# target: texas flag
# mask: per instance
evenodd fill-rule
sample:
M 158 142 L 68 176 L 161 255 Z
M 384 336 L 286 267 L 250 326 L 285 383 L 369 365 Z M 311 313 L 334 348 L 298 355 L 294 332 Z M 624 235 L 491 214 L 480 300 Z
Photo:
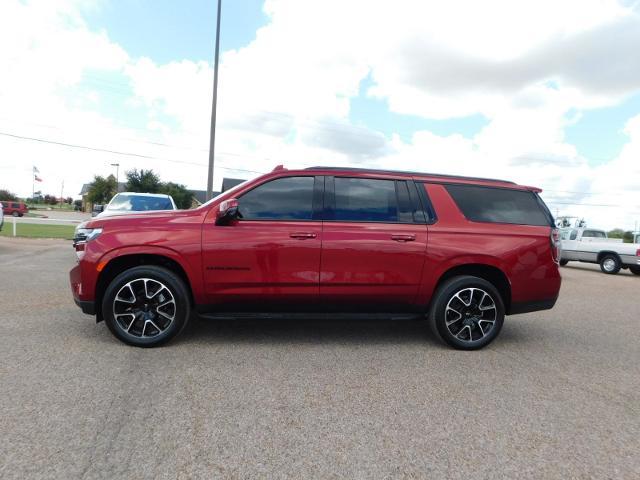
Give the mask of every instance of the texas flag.
M 37 175 L 39 172 L 38 168 L 34 166 L 33 165 L 33 170 L 34 180 L 38 182 L 42 182 L 42 179 Z

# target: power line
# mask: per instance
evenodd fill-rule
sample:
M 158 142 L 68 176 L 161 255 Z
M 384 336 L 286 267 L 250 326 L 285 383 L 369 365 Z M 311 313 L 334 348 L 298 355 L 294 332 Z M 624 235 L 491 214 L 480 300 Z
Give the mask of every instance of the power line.
M 62 146 L 71 148 L 75 148 L 104 153 L 108 153 L 116 155 L 127 156 L 139 158 L 156 160 L 199 166 L 207 166 L 207 164 L 160 157 L 136 153 L 113 150 L 97 147 L 93 147 L 85 145 L 75 144 L 33 137 L 24 136 L 0 131 L 0 135 L 12 138 Z M 250 173 L 262 174 L 266 172 L 237 168 L 220 166 L 219 168 L 232 171 L 238 171 Z M 221 152 L 221 155 L 232 155 L 243 156 L 239 154 L 229 154 Z

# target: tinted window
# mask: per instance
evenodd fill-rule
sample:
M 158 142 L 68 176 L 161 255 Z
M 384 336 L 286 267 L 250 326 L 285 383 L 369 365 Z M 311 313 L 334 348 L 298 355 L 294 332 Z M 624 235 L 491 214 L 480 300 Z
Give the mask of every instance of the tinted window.
M 11 207 L 12 205 L 12 209 L 13 208 L 19 209 L 20 208 L 20 204 L 18 203 L 12 203 Z
M 577 238 L 578 231 L 576 230 L 572 230 L 570 236 L 570 240 L 576 240 Z
M 602 238 L 606 238 L 604 231 L 590 230 L 585 230 L 584 229 L 582 237 Z
M 380 180 L 336 177 L 335 182 L 335 203 L 333 219 L 341 221 L 366 221 L 389 222 L 398 222 L 398 204 L 396 196 L 395 182 L 391 180 Z
M 287 177 L 274 180 L 261 185 L 243 195 L 239 199 L 239 210 L 244 219 L 273 220 L 311 220 L 313 215 L 313 199 L 314 177 Z
M 448 185 L 445 187 L 467 219 L 478 222 L 504 223 L 528 225 L 550 226 L 552 221 L 542 207 L 542 203 L 533 192 L 466 185 Z

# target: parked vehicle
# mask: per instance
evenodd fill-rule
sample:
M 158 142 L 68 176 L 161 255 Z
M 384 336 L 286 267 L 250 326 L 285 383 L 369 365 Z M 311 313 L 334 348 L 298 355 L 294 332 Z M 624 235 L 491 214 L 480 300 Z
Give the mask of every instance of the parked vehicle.
M 300 318 L 330 315 L 371 317 L 428 317 L 432 332 L 451 346 L 461 349 L 477 349 L 497 338 L 506 315 L 552 308 L 556 301 L 561 281 L 558 266 L 558 235 L 553 218 L 538 194 L 541 190 L 505 181 L 405 172 L 319 167 L 291 171 L 278 166 L 273 172 L 237 186 L 196 209 L 92 219 L 85 227 L 85 238 L 75 245 L 79 261 L 69 274 L 74 299 L 83 311 L 105 321 L 112 333 L 125 343 L 140 346 L 156 346 L 176 336 L 185 326 L 192 310 L 207 318 L 273 316 Z
M 25 214 L 28 213 L 29 209 L 24 202 L 14 201 L 1 201 L 3 206 L 5 215 L 11 215 L 15 217 L 21 217 Z
M 2 229 L 4 222 L 4 218 L 3 205 L 0 201 L 0 231 L 2 231 Z
M 623 243 L 621 239 L 609 239 L 604 231 L 588 228 L 570 228 L 561 230 L 561 257 L 560 264 L 564 266 L 570 261 L 576 261 L 599 264 L 602 272 L 609 274 L 616 274 L 622 269 L 628 268 L 633 274 L 640 275 L 640 243 Z
M 107 205 L 94 205 L 91 216 L 94 218 L 121 215 L 137 214 L 143 212 L 154 211 L 177 210 L 176 205 L 172 197 L 166 194 L 159 194 L 132 192 L 122 192 L 116 194 Z M 76 226 L 75 230 L 74 241 L 81 240 L 88 221 L 85 221 Z
M 105 206 L 102 204 L 94 204 L 91 213 L 92 218 L 97 216 L 104 211 Z
M 176 210 L 177 208 L 173 199 L 170 195 L 164 194 L 149 193 L 129 192 L 122 192 L 116 194 L 106 206 L 96 215 L 102 217 L 107 216 L 127 214 L 149 211 Z

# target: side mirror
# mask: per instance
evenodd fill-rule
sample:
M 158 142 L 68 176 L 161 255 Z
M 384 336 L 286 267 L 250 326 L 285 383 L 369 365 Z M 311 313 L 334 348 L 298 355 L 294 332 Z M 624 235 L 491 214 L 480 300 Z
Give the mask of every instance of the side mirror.
M 239 211 L 239 205 L 237 199 L 233 198 L 228 200 L 223 201 L 220 205 L 216 217 L 215 225 L 227 225 L 233 221 L 243 217 L 242 216 Z

